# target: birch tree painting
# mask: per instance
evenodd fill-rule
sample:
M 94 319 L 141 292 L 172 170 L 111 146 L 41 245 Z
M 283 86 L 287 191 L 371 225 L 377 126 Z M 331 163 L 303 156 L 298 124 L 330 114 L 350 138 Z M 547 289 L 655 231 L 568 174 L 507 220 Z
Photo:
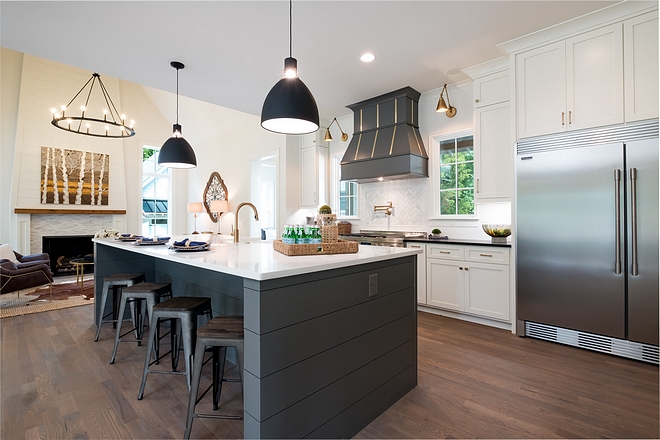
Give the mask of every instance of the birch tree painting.
M 41 147 L 41 204 L 76 205 L 108 205 L 109 171 L 109 156 L 104 154 L 50 147 Z

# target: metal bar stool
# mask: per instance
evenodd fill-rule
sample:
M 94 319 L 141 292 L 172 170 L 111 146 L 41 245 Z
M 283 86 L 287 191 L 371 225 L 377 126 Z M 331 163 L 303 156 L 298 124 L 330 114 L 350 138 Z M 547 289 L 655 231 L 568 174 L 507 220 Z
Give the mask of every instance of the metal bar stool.
M 192 358 L 195 347 L 198 316 L 207 315 L 209 320 L 212 318 L 211 299 L 206 297 L 174 297 L 153 306 L 153 312 L 150 318 L 150 328 L 154 328 L 159 319 L 171 319 L 171 335 L 172 345 L 171 349 L 172 359 L 172 371 L 150 370 L 149 367 L 157 362 L 158 357 L 154 362 L 150 362 L 156 339 L 156 332 L 150 332 L 144 367 L 142 380 L 137 400 L 142 400 L 148 373 L 171 374 L 185 374 L 189 392 L 191 387 Z M 183 343 L 184 355 L 186 368 L 186 372 L 177 372 L 180 344 L 181 340 Z
M 123 316 L 127 304 L 132 305 L 134 309 L 133 316 L 135 316 L 135 323 L 134 328 L 121 335 L 122 319 L 118 322 L 115 339 L 114 348 L 110 362 L 110 364 L 114 364 L 116 357 L 119 342 L 137 342 L 140 346 L 143 341 L 144 325 L 144 314 L 142 310 L 142 303 L 146 301 L 146 312 L 150 318 L 153 313 L 153 307 L 163 299 L 172 297 L 171 283 L 160 283 L 142 282 L 122 289 L 118 316 Z M 156 332 L 156 342 L 154 345 L 154 351 L 155 359 L 159 360 L 160 323 L 156 321 L 156 327 L 150 327 L 150 332 Z M 135 340 L 122 341 L 121 338 L 136 330 L 137 335 Z
M 243 390 L 244 340 L 244 321 L 242 316 L 223 316 L 214 318 L 197 330 L 197 344 L 194 357 L 193 375 L 189 398 L 185 433 L 183 439 L 189 439 L 191 433 L 193 418 L 209 418 L 243 420 L 243 415 L 202 414 L 194 412 L 196 406 L 211 388 L 213 388 L 213 409 L 217 411 L 221 393 L 227 347 L 235 347 L 237 351 L 238 365 L 242 392 Z M 213 383 L 197 398 L 202 368 L 204 364 L 204 353 L 207 347 L 212 347 L 213 353 Z
M 103 278 L 104 282 L 100 304 L 100 313 L 101 317 L 97 326 L 97 329 L 94 341 L 98 341 L 101 329 L 103 323 L 112 322 L 114 329 L 118 320 L 117 301 L 117 288 L 121 289 L 144 281 L 145 277 L 144 273 L 131 273 L 133 274 L 120 273 Z M 113 293 L 112 302 L 112 312 L 105 315 L 103 315 L 109 292 L 112 288 Z M 104 319 L 111 315 L 113 319 L 109 320 Z M 135 323 L 135 316 L 133 316 L 134 325 Z M 123 320 L 123 315 L 119 318 Z

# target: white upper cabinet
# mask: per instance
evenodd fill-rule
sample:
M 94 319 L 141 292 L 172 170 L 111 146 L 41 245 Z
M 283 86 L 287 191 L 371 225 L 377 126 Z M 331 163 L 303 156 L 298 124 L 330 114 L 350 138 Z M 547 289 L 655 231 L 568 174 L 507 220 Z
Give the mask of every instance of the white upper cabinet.
M 513 158 L 514 152 L 510 128 L 510 110 L 509 101 L 497 104 L 475 109 L 474 114 L 475 177 L 475 199 L 507 198 L 512 196 L 513 182 Z
M 624 122 L 623 101 L 623 52 L 622 23 L 610 25 L 516 55 L 516 69 L 518 124 L 518 134 L 520 138 L 620 123 Z
M 300 159 L 301 169 L 300 173 L 301 179 L 301 208 L 315 208 L 328 203 L 328 148 L 320 142 L 318 131 L 311 134 L 301 136 L 301 142 Z
M 518 129 L 519 137 L 527 137 L 565 131 L 566 91 L 565 56 L 565 43 L 562 41 L 525 52 L 516 56 L 516 70 L 518 121 Z
M 655 11 L 624 21 L 624 67 L 625 89 L 625 118 L 627 122 L 654 118 L 658 118 L 658 96 L 659 92 L 658 69 L 659 60 L 658 29 L 658 12 Z
M 567 113 L 567 131 L 620 123 L 624 122 L 623 99 L 623 51 L 622 28 L 621 22 L 571 38 L 566 41 Z
M 509 84 L 509 75 L 508 70 L 474 79 L 473 85 L 474 103 L 474 107 L 475 109 L 491 105 L 510 101 Z

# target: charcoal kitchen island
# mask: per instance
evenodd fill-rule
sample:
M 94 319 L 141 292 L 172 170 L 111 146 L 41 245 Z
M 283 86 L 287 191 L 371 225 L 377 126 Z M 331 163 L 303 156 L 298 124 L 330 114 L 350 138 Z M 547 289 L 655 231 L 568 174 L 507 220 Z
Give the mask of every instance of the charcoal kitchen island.
M 212 298 L 214 315 L 243 315 L 245 319 L 244 432 L 245 438 L 347 438 L 353 436 L 417 385 L 416 259 L 417 249 L 361 246 L 357 254 L 320 255 L 288 257 L 273 250 L 272 243 L 259 241 L 235 243 L 222 241 L 203 252 L 176 252 L 165 246 L 139 246 L 110 239 L 95 239 L 95 294 L 100 299 L 104 277 L 115 273 L 144 272 L 148 281 L 171 282 L 175 296 L 206 296 Z M 96 304 L 94 320 L 98 322 L 101 304 Z

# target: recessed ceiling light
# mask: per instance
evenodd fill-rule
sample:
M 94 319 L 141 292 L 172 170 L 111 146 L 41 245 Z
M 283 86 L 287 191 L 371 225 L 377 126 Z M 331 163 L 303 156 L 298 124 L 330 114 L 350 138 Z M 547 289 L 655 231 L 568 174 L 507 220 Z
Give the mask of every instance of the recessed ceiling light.
M 370 53 L 366 53 L 362 55 L 360 59 L 364 62 L 370 62 L 374 60 L 375 58 L 376 57 L 372 54 Z

